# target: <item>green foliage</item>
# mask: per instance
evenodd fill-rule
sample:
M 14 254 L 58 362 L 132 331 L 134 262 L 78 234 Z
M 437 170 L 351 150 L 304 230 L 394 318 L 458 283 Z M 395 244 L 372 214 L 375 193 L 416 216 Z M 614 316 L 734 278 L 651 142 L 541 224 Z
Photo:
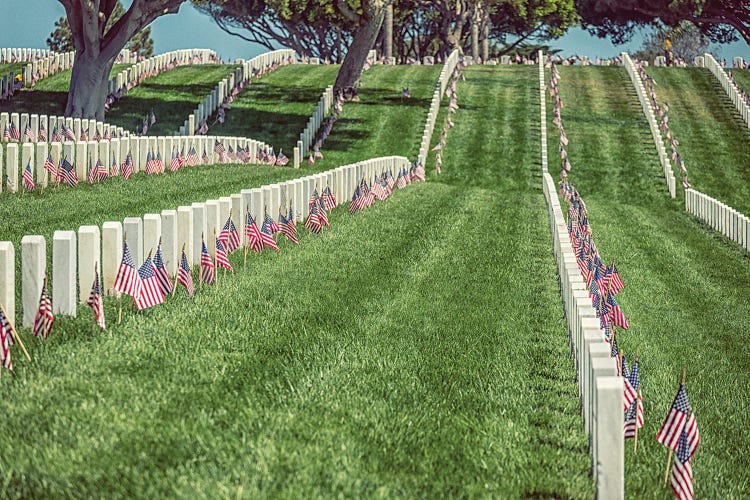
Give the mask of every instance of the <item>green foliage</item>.
M 114 325 L 116 301 L 106 302 L 111 327 L 108 334 L 90 334 L 90 311 L 81 311 L 78 318 L 60 318 L 47 344 L 29 341 L 35 364 L 18 363 L 16 379 L 3 375 L 0 430 L 4 437 L 0 459 L 6 491 L 25 497 L 90 496 L 175 497 L 414 497 L 593 498 L 593 488 L 560 305 L 545 208 L 537 176 L 538 139 L 526 132 L 538 126 L 536 67 L 517 68 L 471 68 L 459 89 L 462 105 L 448 143 L 444 177 L 400 191 L 389 200 L 353 217 L 340 208 L 332 214 L 331 229 L 316 237 L 304 232 L 299 247 L 282 243 L 282 251 L 251 255 L 244 271 L 241 254 L 230 257 L 238 272 L 188 301 L 182 290 L 166 305 L 138 314 L 126 303 L 123 325 Z M 386 130 L 380 142 L 386 153 L 391 145 L 418 139 Z M 216 190 L 221 180 L 209 175 L 209 190 Z M 237 189 L 228 184 L 211 196 Z
M 672 51 L 674 58 L 683 60 L 691 64 L 695 57 L 710 51 L 709 45 L 710 41 L 694 24 L 688 21 L 684 21 L 674 28 L 661 26 L 650 33 L 644 40 L 640 50 L 634 54 L 635 57 L 652 62 L 656 56 L 664 55 L 664 42 L 668 36 L 672 43 Z
M 60 17 L 54 24 L 55 28 L 48 38 L 46 42 L 50 50 L 58 52 L 66 52 L 75 50 L 70 26 L 67 17 Z M 130 39 L 125 48 L 134 52 L 143 57 L 151 57 L 153 54 L 153 40 L 151 37 L 151 29 L 149 26 Z M 117 20 L 125 14 L 125 10 L 120 0 L 118 0 L 106 25 L 104 33 L 108 32 Z
M 629 360 L 638 352 L 645 408 L 645 427 L 639 431 L 638 454 L 633 453 L 633 440 L 626 441 L 625 467 L 626 491 L 629 498 L 667 500 L 675 497 L 663 483 L 667 452 L 654 438 L 675 396 L 680 371 L 687 366 L 687 390 L 700 427 L 701 444 L 692 462 L 696 498 L 742 498 L 750 491 L 750 472 L 747 468 L 750 437 L 743 429 L 750 396 L 749 346 L 740 340 L 750 334 L 750 303 L 746 299 L 750 290 L 750 265 L 741 247 L 712 231 L 685 212 L 683 201 L 669 199 L 651 136 L 627 74 L 622 67 L 561 67 L 561 92 L 564 103 L 563 120 L 570 143 L 568 151 L 572 166 L 571 179 L 585 199 L 596 243 L 606 262 L 616 257 L 618 269 L 627 287 L 617 298 L 632 327 L 617 337 L 619 345 Z M 701 86 L 689 84 L 700 74 L 713 78 L 707 70 L 668 69 L 655 72 L 660 99 L 668 86 L 682 93 L 686 102 L 695 100 L 698 114 L 682 115 L 680 100 L 670 97 L 670 122 L 682 142 L 680 151 L 693 142 L 684 131 L 687 122 L 716 131 L 691 147 L 704 147 L 729 129 L 739 127 L 724 115 L 703 109 Z M 549 133 L 549 151 L 557 151 L 557 134 Z M 686 159 L 692 177 L 704 168 Z M 706 167 L 718 171 L 725 168 L 719 158 Z M 548 130 L 555 131 L 549 112 Z M 730 162 L 726 172 L 735 171 Z M 672 77 L 681 84 L 672 86 Z M 705 181 L 694 182 L 700 188 Z

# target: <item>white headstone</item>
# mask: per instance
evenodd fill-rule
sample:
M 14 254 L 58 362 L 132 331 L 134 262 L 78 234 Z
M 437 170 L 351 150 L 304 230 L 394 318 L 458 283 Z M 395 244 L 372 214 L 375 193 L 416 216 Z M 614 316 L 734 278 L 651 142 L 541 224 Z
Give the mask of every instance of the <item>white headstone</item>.
M 188 206 L 180 206 L 177 210 L 177 252 L 178 266 L 181 258 L 183 248 L 184 249 L 188 263 L 188 264 L 192 266 L 194 262 L 193 255 L 193 229 L 192 208 Z
M 76 300 L 77 296 L 76 283 L 76 233 L 72 231 L 55 231 L 53 235 L 53 260 L 52 292 L 53 312 L 65 315 L 76 316 Z
M 220 211 L 218 200 L 209 200 L 205 203 L 206 211 L 206 242 L 209 253 L 213 256 L 215 255 L 215 239 L 221 230 Z
M 22 287 L 23 326 L 33 326 L 34 320 L 39 302 L 46 270 L 46 244 L 44 236 L 34 235 L 26 235 L 21 239 L 22 263 L 22 271 L 21 275 Z
M 101 239 L 99 226 L 80 226 L 78 232 L 78 272 L 79 294 L 79 303 L 85 303 L 90 293 L 94 280 L 95 272 L 101 273 Z
M 123 224 L 123 229 L 124 237 L 129 249 L 135 265 L 137 269 L 145 260 L 143 245 L 143 222 L 141 218 L 137 217 L 129 217 L 124 219 Z
M 202 243 L 206 235 L 206 203 L 194 203 L 191 205 L 192 217 L 193 259 L 193 265 L 200 263 L 202 248 Z
M 19 167 L 18 144 L 11 143 L 6 145 L 5 155 L 6 159 L 5 174 L 7 178 L 7 190 L 10 192 L 17 192 L 19 188 Z M 0 178 L 0 183 L 3 181 Z
M 155 255 L 158 247 L 161 234 L 161 216 L 158 214 L 145 214 L 143 218 L 143 250 L 145 256 L 151 254 L 152 258 Z
M 15 327 L 15 298 L 16 294 L 15 285 L 15 253 L 13 244 L 8 241 L 0 241 L 0 305 L 4 309 L 9 320 Z

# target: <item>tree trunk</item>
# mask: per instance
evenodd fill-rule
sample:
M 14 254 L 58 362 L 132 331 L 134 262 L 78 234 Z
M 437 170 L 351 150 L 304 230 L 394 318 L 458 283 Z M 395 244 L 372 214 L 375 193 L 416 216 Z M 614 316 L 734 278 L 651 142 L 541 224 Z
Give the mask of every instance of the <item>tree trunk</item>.
M 66 117 L 104 120 L 104 103 L 107 95 L 109 75 L 115 59 L 105 60 L 101 58 L 82 57 L 77 57 L 73 68 L 65 113 Z
M 355 34 L 336 79 L 334 86 L 334 93 L 339 94 L 346 88 L 353 87 L 360 77 L 363 68 L 366 62 L 368 53 L 372 48 L 380 30 L 385 14 L 385 7 L 373 8 L 372 11 L 362 15 L 362 21 L 359 28 Z
M 391 3 L 386 9 L 385 19 L 384 48 L 384 54 L 383 54 L 386 59 L 393 56 L 393 6 Z
M 482 60 L 485 64 L 489 59 L 489 35 L 490 37 L 489 21 L 486 19 L 483 27 L 482 50 Z

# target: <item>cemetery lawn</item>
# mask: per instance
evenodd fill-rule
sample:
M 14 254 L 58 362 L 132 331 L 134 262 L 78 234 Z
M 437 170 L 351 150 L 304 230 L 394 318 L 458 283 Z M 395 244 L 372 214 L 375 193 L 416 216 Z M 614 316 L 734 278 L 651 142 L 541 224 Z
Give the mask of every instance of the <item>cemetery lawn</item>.
M 175 68 L 148 79 L 132 89 L 117 102 L 111 111 L 106 114 L 105 121 L 132 131 L 140 131 L 143 119 L 153 110 L 158 121 L 149 128 L 149 135 L 176 135 L 180 126 L 222 79 L 229 76 L 236 67 L 235 65 L 190 65 Z
M 428 66 L 387 66 L 377 65 L 363 73 L 359 102 L 345 103 L 340 117 L 334 126 L 332 133 L 321 149 L 325 159 L 316 161 L 315 168 L 328 169 L 351 162 L 392 154 L 413 158 L 417 156 L 421 136 L 432 96 L 442 65 Z M 325 88 L 334 83 L 339 65 L 292 65 L 282 67 L 259 80 L 255 80 L 239 95 L 226 115 L 227 119 L 224 125 L 213 125 L 208 134 L 245 136 L 281 148 L 292 159 L 295 146 Z M 410 87 L 412 99 L 401 100 L 403 87 Z
M 632 363 L 633 354 L 640 354 L 646 425 L 639 433 L 638 454 L 633 454 L 633 440 L 626 441 L 626 493 L 629 498 L 674 498 L 670 488 L 662 486 L 667 453 L 654 439 L 676 394 L 680 369 L 687 367 L 687 391 L 700 428 L 701 443 L 692 463 L 696 498 L 741 498 L 750 495 L 750 435 L 745 430 L 745 416 L 750 409 L 750 349 L 744 340 L 750 335 L 750 284 L 750 262 L 741 248 L 686 214 L 681 201 L 669 198 L 649 129 L 625 69 L 618 67 L 561 68 L 562 117 L 570 142 L 568 151 L 572 167 L 570 177 L 587 204 L 594 237 L 605 262 L 617 258 L 617 266 L 627 288 L 617 297 L 631 328 L 618 336 L 618 345 Z M 671 69 L 655 72 L 659 100 L 667 99 L 672 109 L 670 120 L 682 142 L 689 172 L 701 172 L 693 183 L 700 188 L 724 165 L 726 178 L 738 178 L 740 161 L 747 154 L 731 142 L 741 135 L 737 119 L 721 102 L 703 70 Z M 709 170 L 692 157 L 704 147 L 718 157 Z M 548 113 L 549 151 L 557 152 L 557 130 L 551 122 L 551 100 Z M 557 172 L 558 159 L 552 156 L 551 171 Z M 740 191 L 744 187 L 734 184 L 726 189 Z M 710 138 L 698 140 L 698 134 L 708 134 Z M 718 143 L 729 149 L 720 152 Z
M 668 102 L 670 107 L 669 118 L 670 128 L 680 142 L 678 150 L 685 162 L 690 181 L 694 188 L 711 196 L 745 214 L 750 213 L 750 171 L 747 167 L 750 163 L 750 149 L 746 146 L 750 140 L 750 131 L 716 79 L 706 68 L 648 68 L 648 73 L 657 80 L 656 93 L 660 103 Z M 681 187 L 678 191 L 678 200 L 684 200 Z M 675 169 L 678 186 L 681 178 L 679 171 Z
M 735 81 L 739 88 L 747 92 L 750 90 L 750 69 L 737 69 L 733 68 L 730 70 L 734 77 Z M 724 71 L 728 71 L 726 67 Z
M 77 495 L 153 497 L 171 496 L 274 497 L 389 496 L 412 497 L 463 496 L 592 498 L 594 493 L 560 301 L 539 172 L 537 70 L 533 67 L 472 67 L 458 89 L 462 104 L 449 137 L 443 176 L 409 188 L 353 217 L 340 207 L 331 214 L 331 228 L 316 237 L 303 230 L 298 248 L 282 242 L 282 251 L 251 255 L 245 271 L 239 254 L 230 257 L 238 272 L 188 300 L 182 291 L 165 305 L 137 315 L 126 304 L 123 325 L 114 325 L 116 303 L 106 302 L 110 333 L 90 334 L 90 311 L 81 311 L 78 318 L 61 318 L 47 344 L 27 340 L 36 358 L 32 365 L 17 359 L 16 380 L 3 375 L 1 401 L 0 495 L 60 496 L 75 490 Z
M 4 63 L 0 65 L 0 81 L 4 77 L 8 75 L 8 73 L 13 72 L 17 74 L 21 72 L 26 63 Z
M 63 115 L 66 104 L 72 70 L 66 70 L 41 80 L 30 90 L 25 90 L 15 94 L 9 101 L 0 101 L 0 112 L 57 115 Z M 115 64 L 112 69 L 110 75 L 113 76 L 131 66 L 130 64 Z

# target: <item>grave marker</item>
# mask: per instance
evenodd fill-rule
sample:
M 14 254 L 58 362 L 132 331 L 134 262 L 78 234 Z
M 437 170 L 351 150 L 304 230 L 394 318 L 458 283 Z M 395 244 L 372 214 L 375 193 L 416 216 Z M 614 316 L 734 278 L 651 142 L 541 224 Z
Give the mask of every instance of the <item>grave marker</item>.
M 33 325 L 40 297 L 46 270 L 46 243 L 43 236 L 35 235 L 27 235 L 22 238 L 21 243 L 22 260 L 21 267 L 22 297 L 23 320 L 21 325 L 29 327 Z
M 72 231 L 55 231 L 53 235 L 53 259 L 52 292 L 53 312 L 57 314 L 76 316 L 76 233 Z

